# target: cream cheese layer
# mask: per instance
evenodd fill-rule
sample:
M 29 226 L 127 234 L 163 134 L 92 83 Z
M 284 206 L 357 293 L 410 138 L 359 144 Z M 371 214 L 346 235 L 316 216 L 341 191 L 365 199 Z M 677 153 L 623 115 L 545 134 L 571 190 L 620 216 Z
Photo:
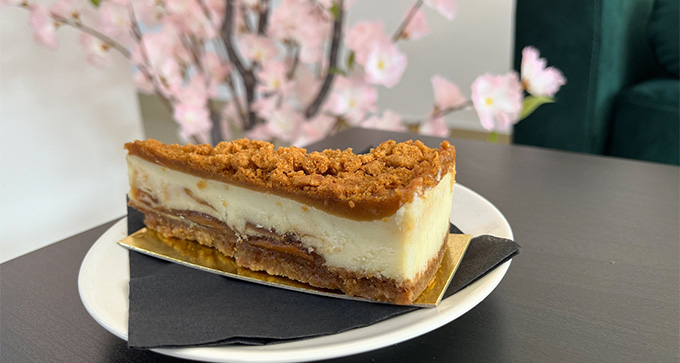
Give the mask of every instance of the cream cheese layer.
M 438 184 L 401 206 L 393 216 L 371 221 L 362 221 L 339 217 L 300 202 L 274 194 L 257 191 L 227 183 L 198 177 L 163 167 L 133 155 L 127 155 L 130 186 L 149 194 L 158 206 L 170 210 L 188 210 L 203 213 L 222 221 L 242 236 L 255 233 L 252 228 L 245 228 L 249 224 L 280 234 L 294 234 L 306 247 L 324 257 L 327 265 L 372 275 L 400 280 L 411 280 L 427 267 L 428 262 L 438 253 L 448 232 L 448 228 L 455 171 L 444 175 Z

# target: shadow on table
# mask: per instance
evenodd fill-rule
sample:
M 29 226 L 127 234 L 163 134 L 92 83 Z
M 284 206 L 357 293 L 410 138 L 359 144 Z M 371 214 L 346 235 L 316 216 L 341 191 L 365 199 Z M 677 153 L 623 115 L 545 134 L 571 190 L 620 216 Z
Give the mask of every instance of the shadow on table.
M 374 362 L 392 362 L 394 356 L 402 357 L 404 362 L 436 361 L 470 361 L 491 362 L 507 360 L 507 357 L 497 355 L 508 350 L 503 348 L 511 329 L 504 325 L 504 303 L 492 293 L 487 299 L 465 314 L 452 322 L 434 331 L 416 338 L 392 346 L 389 350 L 383 349 L 327 361 L 335 363 Z M 452 346 L 456 347 L 452 354 Z

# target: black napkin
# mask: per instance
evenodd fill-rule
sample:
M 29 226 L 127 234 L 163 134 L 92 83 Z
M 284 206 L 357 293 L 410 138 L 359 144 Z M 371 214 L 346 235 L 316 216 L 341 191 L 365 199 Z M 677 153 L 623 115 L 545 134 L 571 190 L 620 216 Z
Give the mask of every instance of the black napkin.
M 418 308 L 346 300 L 307 294 L 255 284 L 197 270 L 130 251 L 130 262 L 128 346 L 134 348 L 209 346 L 235 344 L 260 345 L 333 334 L 368 325 L 412 311 Z M 519 244 L 509 240 L 490 236 L 481 236 L 473 239 L 445 295 L 450 296 L 483 276 L 519 252 Z M 129 207 L 128 220 L 128 232 L 134 232 L 143 226 L 143 214 Z M 450 233 L 462 233 L 455 226 L 451 225 Z

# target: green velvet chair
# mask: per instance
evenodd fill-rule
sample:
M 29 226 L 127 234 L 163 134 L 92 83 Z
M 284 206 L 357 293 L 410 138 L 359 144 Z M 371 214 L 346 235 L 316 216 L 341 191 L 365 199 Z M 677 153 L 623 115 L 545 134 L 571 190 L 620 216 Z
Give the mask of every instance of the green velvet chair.
M 567 83 L 556 96 L 557 103 L 542 106 L 530 116 L 515 126 L 513 136 L 515 143 L 673 164 L 680 164 L 680 83 L 678 68 L 680 53 L 678 46 L 680 35 L 678 24 L 680 0 L 575 0 L 569 1 L 517 0 L 514 65 L 519 72 L 522 49 L 529 44 L 537 47 L 549 64 L 561 69 L 567 79 Z

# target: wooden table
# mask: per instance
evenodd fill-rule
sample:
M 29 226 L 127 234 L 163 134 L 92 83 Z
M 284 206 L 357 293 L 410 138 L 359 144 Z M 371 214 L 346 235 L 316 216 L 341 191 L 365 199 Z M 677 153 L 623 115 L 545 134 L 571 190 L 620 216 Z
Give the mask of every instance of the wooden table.
M 391 347 L 339 359 L 343 362 L 494 361 L 546 361 L 679 362 L 679 348 L 680 168 L 671 166 L 532 148 L 453 139 L 457 152 L 457 180 L 486 197 L 502 211 L 511 225 L 522 250 L 498 288 L 484 301 L 462 317 L 428 334 Z M 152 352 L 127 349 L 126 343 L 99 326 L 83 308 L 77 291 L 77 277 L 80 264 L 91 245 L 113 223 L 108 223 L 0 265 L 0 361 L 21 362 L 180 361 Z M 389 138 L 404 140 L 416 135 L 353 129 L 314 145 L 310 149 L 351 147 L 359 151 Z M 420 137 L 427 145 L 436 146 L 441 139 Z

